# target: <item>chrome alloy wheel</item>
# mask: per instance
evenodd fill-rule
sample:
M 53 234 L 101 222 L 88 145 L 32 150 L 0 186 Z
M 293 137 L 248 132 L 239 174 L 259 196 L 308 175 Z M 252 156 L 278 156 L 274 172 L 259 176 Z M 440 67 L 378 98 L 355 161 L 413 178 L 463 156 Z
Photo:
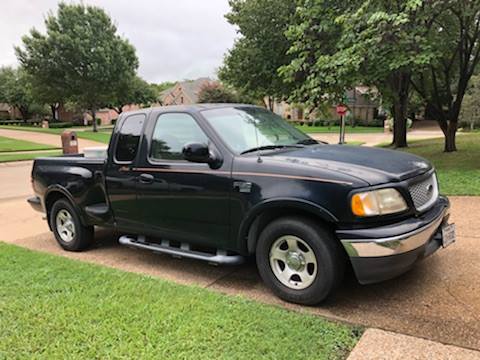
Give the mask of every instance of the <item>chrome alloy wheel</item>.
M 65 242 L 70 242 L 74 239 L 75 235 L 75 225 L 73 221 L 72 215 L 65 209 L 61 209 L 63 210 L 58 211 L 56 218 L 56 229 L 61 239 Z
M 317 261 L 314 253 L 311 247 L 304 241 L 298 237 L 291 235 L 287 235 L 279 238 L 272 244 L 270 251 L 270 265 L 273 272 L 277 279 L 284 285 L 291 289 L 298 290 L 304 289 L 311 285 L 315 279 L 317 274 Z

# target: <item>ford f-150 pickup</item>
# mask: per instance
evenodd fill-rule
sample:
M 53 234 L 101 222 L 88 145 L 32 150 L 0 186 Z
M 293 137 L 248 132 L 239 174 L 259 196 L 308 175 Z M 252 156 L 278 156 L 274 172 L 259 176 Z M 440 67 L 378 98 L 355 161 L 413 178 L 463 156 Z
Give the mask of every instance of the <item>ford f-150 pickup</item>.
M 449 200 L 440 195 L 435 170 L 425 159 L 403 152 L 374 148 L 327 144 L 316 141 L 268 110 L 255 106 L 234 104 L 200 105 L 151 108 L 122 114 L 117 121 L 105 158 L 93 158 L 77 155 L 34 160 L 32 182 L 35 196 L 27 200 L 35 209 L 44 212 L 57 241 L 65 250 L 78 251 L 88 248 L 94 238 L 94 226 L 113 228 L 122 235 L 119 239 L 120 244 L 181 257 L 194 258 L 216 264 L 238 264 L 247 256 L 255 257 L 260 275 L 269 288 L 284 300 L 304 304 L 316 304 L 326 298 L 341 281 L 346 267 L 351 266 L 358 281 L 365 284 L 386 280 L 404 273 L 418 261 L 455 241 L 455 225 L 449 223 Z

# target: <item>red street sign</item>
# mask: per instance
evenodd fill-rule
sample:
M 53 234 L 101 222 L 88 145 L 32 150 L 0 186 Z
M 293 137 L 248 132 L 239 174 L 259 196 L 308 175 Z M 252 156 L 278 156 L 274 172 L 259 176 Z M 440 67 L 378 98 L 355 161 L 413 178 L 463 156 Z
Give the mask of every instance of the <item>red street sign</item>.
M 346 105 L 342 104 L 338 104 L 336 107 L 336 111 L 338 115 L 343 116 L 347 113 L 348 109 Z

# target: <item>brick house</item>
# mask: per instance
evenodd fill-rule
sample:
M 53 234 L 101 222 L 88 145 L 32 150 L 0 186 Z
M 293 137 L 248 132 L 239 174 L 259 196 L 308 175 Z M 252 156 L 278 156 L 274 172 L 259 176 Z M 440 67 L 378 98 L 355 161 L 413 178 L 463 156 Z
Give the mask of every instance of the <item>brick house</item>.
M 165 106 L 172 105 L 193 104 L 198 102 L 198 95 L 203 86 L 216 82 L 206 77 L 205 77 L 194 80 L 190 80 L 178 82 L 172 87 L 163 91 L 160 95 L 161 104 Z

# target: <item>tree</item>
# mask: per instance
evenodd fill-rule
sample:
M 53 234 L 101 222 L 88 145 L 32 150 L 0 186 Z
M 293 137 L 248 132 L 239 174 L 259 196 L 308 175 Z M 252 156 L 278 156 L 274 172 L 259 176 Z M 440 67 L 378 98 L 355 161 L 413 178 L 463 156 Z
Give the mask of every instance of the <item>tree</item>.
M 113 99 L 108 106 L 110 108 L 117 112 L 117 114 L 121 114 L 125 105 L 135 104 L 142 105 L 149 105 L 157 101 L 157 97 L 158 97 L 156 89 L 138 76 L 124 79 L 121 85 L 116 88 Z
M 256 98 L 268 96 L 268 106 L 272 109 L 274 100 L 284 97 L 290 93 L 290 84 L 286 84 L 278 73 L 278 69 L 283 65 L 288 64 L 291 59 L 287 52 L 291 44 L 285 35 L 287 29 L 295 12 L 296 0 L 230 0 L 231 12 L 225 16 L 230 23 L 237 26 L 240 38 L 236 40 L 234 46 L 226 55 L 223 64 L 218 73 L 220 79 L 226 84 L 231 86 L 240 92 Z
M 17 57 L 22 65 L 37 83 L 47 83 L 62 92 L 67 100 L 76 103 L 81 107 L 90 111 L 95 121 L 97 108 L 104 107 L 114 99 L 116 89 L 127 79 L 133 77 L 138 66 L 138 60 L 133 46 L 119 36 L 116 28 L 107 14 L 100 8 L 83 4 L 75 5 L 60 3 L 56 14 L 50 13 L 45 20 L 46 30 L 45 36 L 33 28 L 28 36 L 23 37 L 23 48 L 16 47 Z M 93 127 L 96 132 L 97 123 L 93 120 Z
M 200 90 L 198 96 L 198 103 L 233 103 L 237 102 L 237 97 L 235 93 L 226 88 L 220 84 L 215 82 L 211 82 L 213 83 L 208 83 L 203 86 Z
M 446 2 L 447 6 L 444 12 L 436 18 L 428 34 L 429 42 L 434 49 L 435 55 L 427 68 L 412 77 L 412 85 L 428 105 L 428 109 L 438 122 L 445 136 L 444 152 L 456 151 L 456 133 L 458 126 L 458 122 L 463 100 L 468 87 L 469 81 L 476 69 L 480 60 L 480 0 L 452 0 Z
M 394 119 L 394 135 L 393 144 L 397 147 L 407 146 L 406 133 L 407 105 L 411 89 L 410 80 L 413 72 L 429 64 L 434 55 L 426 38 L 426 34 L 440 11 L 443 1 L 399 0 L 378 0 L 343 2 L 324 0 L 311 1 L 306 0 L 297 8 L 298 23 L 289 29 L 288 35 L 293 43 L 290 52 L 294 57 L 290 64 L 281 69 L 282 74 L 292 82 L 302 78 L 301 85 L 294 94 L 295 99 L 315 105 L 326 101 L 332 103 L 343 100 L 345 90 L 359 84 L 374 86 L 380 91 L 384 104 L 390 105 Z
M 0 101 L 8 104 L 16 108 L 20 111 L 23 120 L 26 121 L 29 117 L 35 113 L 42 113 L 43 111 L 42 104 L 37 103 L 32 93 L 32 89 L 31 82 L 27 74 L 21 69 L 16 69 L 9 67 L 0 68 Z

